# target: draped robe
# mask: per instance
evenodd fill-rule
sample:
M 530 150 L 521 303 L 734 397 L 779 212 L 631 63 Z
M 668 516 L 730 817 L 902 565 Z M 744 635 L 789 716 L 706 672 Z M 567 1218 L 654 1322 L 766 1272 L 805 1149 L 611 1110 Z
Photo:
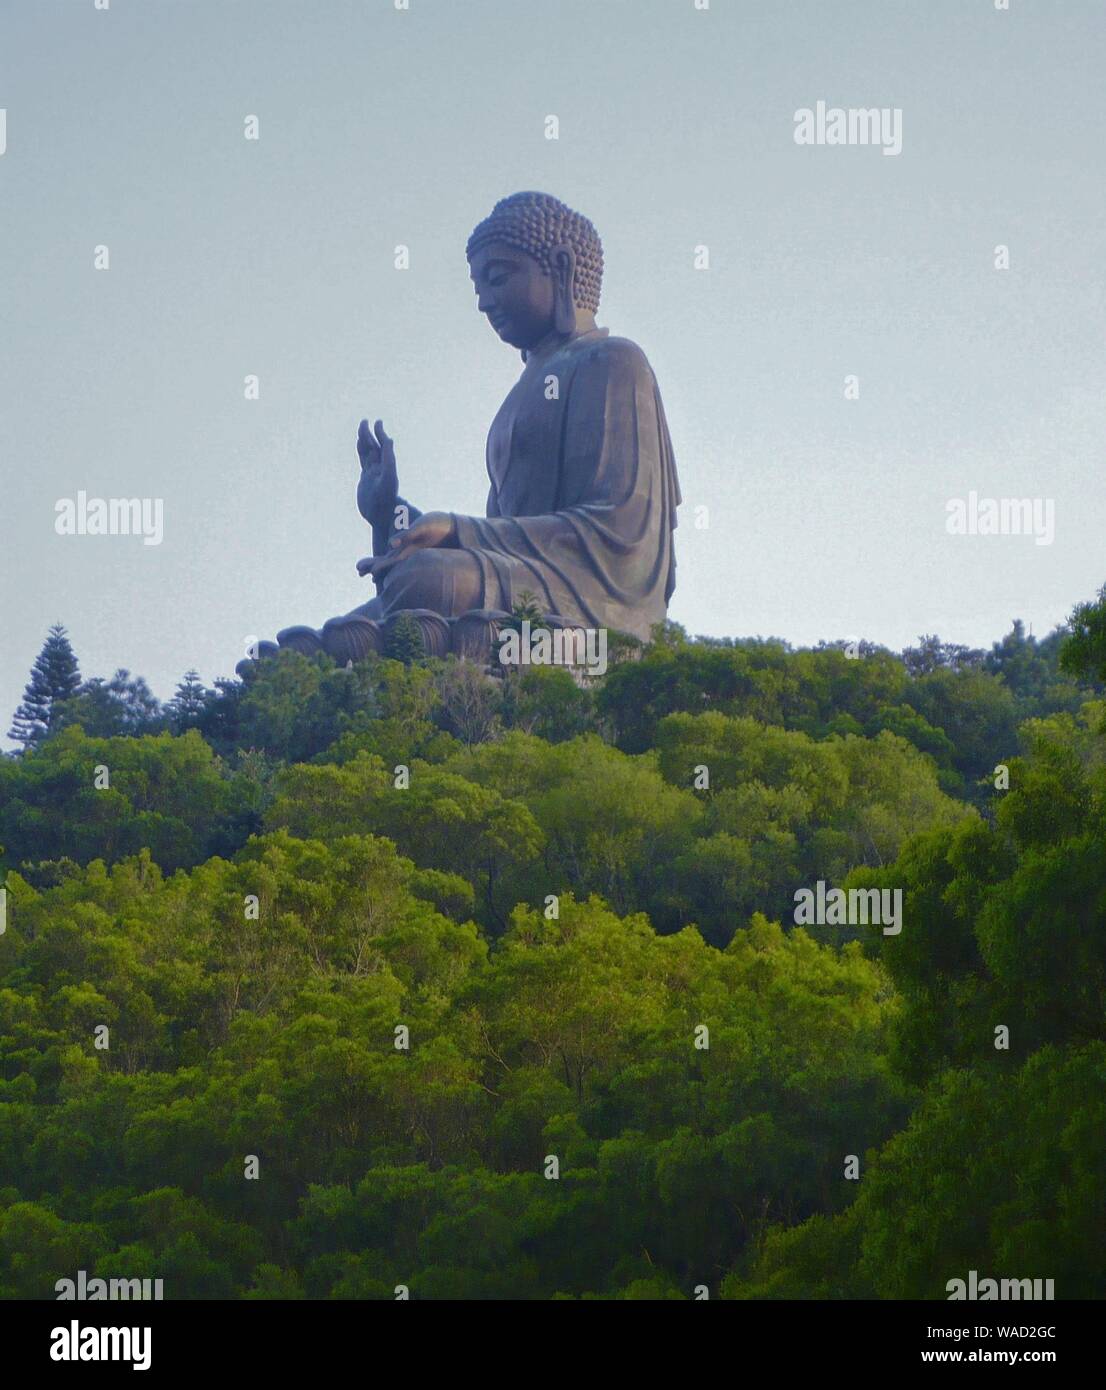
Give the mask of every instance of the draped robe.
M 450 618 L 469 608 L 511 609 L 525 591 L 533 592 L 542 611 L 587 627 L 615 629 L 648 639 L 651 627 L 664 619 L 675 582 L 673 533 L 680 496 L 670 438 L 655 378 L 644 354 L 633 342 L 594 328 L 527 357 L 524 370 L 495 417 L 489 433 L 486 457 L 490 486 L 486 518 L 455 515 L 457 546 L 423 551 L 398 564 L 384 580 L 380 597 L 385 614 L 401 608 L 429 607 Z

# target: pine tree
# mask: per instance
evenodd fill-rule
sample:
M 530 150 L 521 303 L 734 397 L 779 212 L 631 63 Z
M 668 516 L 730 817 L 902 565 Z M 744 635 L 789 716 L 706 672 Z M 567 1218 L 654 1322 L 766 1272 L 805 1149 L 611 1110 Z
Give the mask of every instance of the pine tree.
M 426 655 L 421 626 L 418 621 L 410 612 L 401 611 L 391 624 L 386 637 L 385 652 L 387 657 L 399 661 L 408 666 Z
M 22 743 L 26 748 L 42 741 L 52 729 L 55 704 L 72 697 L 77 691 L 81 682 L 77 661 L 63 625 L 57 623 L 50 628 L 48 636 L 35 662 L 21 703 L 14 715 L 9 737 Z
M 511 616 L 501 624 L 501 629 L 513 629 L 521 633 L 523 621 L 528 621 L 532 630 L 541 627 L 544 622 L 544 616 L 538 604 L 537 596 L 531 590 L 525 589 L 518 596 L 512 607 Z
M 171 719 L 173 731 L 179 733 L 189 728 L 197 727 L 207 707 L 208 693 L 195 669 L 189 669 L 178 685 L 174 695 L 166 707 Z

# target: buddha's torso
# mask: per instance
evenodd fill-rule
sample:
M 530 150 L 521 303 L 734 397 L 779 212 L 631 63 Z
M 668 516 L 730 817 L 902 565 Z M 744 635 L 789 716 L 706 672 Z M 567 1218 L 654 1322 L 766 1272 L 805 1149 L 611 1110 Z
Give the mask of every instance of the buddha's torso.
M 607 337 L 607 329 L 596 329 L 577 336 L 546 353 L 530 355 L 520 377 L 503 402 L 489 430 L 486 451 L 487 468 L 500 516 L 540 515 L 558 510 L 563 501 L 559 498 L 564 412 L 572 376 L 584 350 Z

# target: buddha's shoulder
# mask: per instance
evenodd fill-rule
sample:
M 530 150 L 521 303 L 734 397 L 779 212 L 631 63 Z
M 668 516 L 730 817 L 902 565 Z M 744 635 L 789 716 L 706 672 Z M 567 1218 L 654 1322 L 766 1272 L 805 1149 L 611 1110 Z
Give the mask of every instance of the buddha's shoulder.
M 572 345 L 578 368 L 586 370 L 589 366 L 610 369 L 614 368 L 634 375 L 651 376 L 652 370 L 644 352 L 637 344 L 628 338 L 607 334 L 599 335 L 586 334 L 575 340 Z

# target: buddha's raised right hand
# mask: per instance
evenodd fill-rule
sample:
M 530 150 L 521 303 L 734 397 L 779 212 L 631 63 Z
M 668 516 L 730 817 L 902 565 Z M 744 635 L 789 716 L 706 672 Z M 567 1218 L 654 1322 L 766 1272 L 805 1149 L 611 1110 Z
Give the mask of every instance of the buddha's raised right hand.
M 361 473 L 357 489 L 357 505 L 362 516 L 374 529 L 382 532 L 385 539 L 390 533 L 398 492 L 398 480 L 393 440 L 385 434 L 381 419 L 375 422 L 374 430 L 370 431 L 367 419 L 361 419 L 357 438 L 357 450 L 361 465 Z

